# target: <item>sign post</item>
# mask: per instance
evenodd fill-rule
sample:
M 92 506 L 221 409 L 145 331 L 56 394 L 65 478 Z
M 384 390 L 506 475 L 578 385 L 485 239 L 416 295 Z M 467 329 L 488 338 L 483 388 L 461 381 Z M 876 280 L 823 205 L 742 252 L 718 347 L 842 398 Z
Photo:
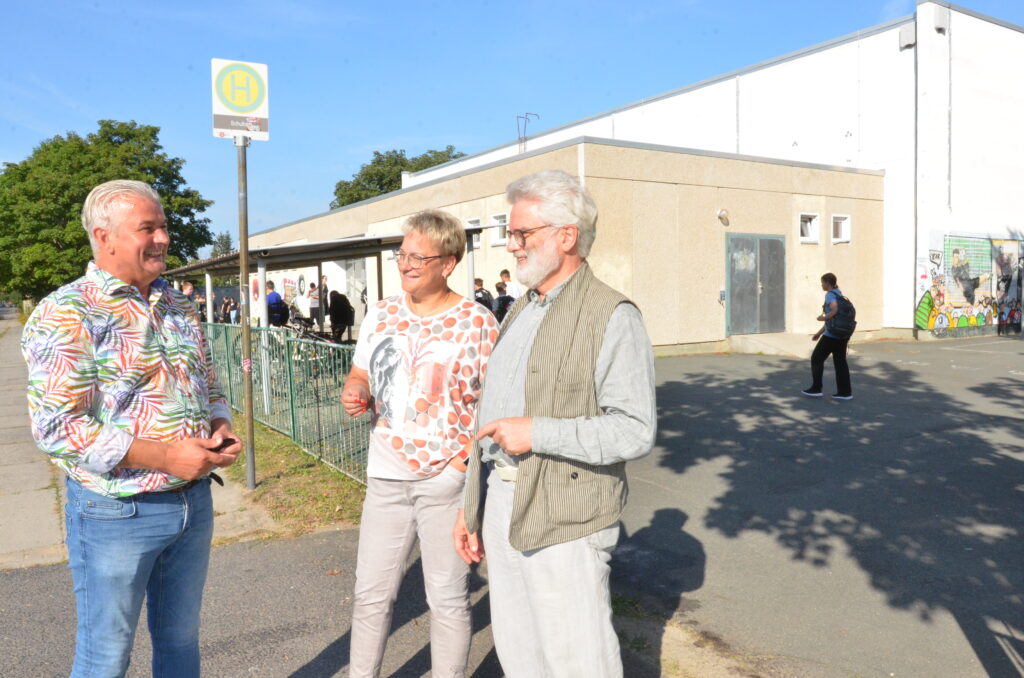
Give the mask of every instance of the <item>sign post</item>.
M 251 315 L 249 306 L 248 283 L 249 259 L 247 197 L 247 159 L 246 150 L 251 140 L 269 141 L 269 103 L 266 65 L 219 59 L 211 59 L 213 117 L 213 133 L 216 138 L 232 138 L 237 151 L 239 222 L 239 288 L 247 291 L 241 295 L 242 337 L 243 403 L 245 423 L 246 473 L 248 490 L 255 489 L 255 466 L 253 408 Z

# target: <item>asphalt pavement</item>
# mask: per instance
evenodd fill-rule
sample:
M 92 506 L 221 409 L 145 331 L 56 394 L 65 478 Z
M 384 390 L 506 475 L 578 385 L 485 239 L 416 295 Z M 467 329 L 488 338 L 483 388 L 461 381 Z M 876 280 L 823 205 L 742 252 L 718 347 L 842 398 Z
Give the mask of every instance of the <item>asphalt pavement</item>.
M 746 677 L 829 678 L 865 677 L 1020 678 L 1024 675 L 1024 550 L 1019 533 L 1024 522 L 1024 341 L 992 336 L 978 339 L 857 345 L 851 360 L 855 398 L 849 402 L 805 398 L 798 392 L 810 382 L 807 361 L 772 356 L 708 355 L 657 360 L 660 433 L 655 453 L 630 465 L 631 495 L 613 565 L 613 590 L 620 599 L 639 601 L 658 626 L 689 628 L 724 657 L 747 661 Z M 288 539 L 243 540 L 214 548 L 203 613 L 204 676 L 232 678 L 246 676 L 320 678 L 345 675 L 357 530 L 349 527 Z M 67 675 L 73 648 L 74 608 L 68 569 L 62 563 L 24 567 L 2 557 L 14 535 L 51 534 L 16 553 L 51 547 L 53 529 L 60 533 L 56 483 L 29 469 L 35 459 L 47 470 L 42 454 L 32 457 L 15 419 L 24 415 L 24 369 L 9 345 L 10 331 L 0 335 L 0 430 L 0 568 L 0 606 L 0 676 L 42 678 Z M 429 675 L 428 619 L 415 557 L 399 598 L 382 676 Z M 473 577 L 474 629 L 470 674 L 482 678 L 502 676 L 491 646 L 484 570 Z M 142 624 L 129 677 L 148 676 L 148 638 Z M 647 655 L 671 654 L 672 634 L 647 636 Z M 657 674 L 627 649 L 626 676 L 637 678 Z M 37 504 L 24 494 L 43 491 Z

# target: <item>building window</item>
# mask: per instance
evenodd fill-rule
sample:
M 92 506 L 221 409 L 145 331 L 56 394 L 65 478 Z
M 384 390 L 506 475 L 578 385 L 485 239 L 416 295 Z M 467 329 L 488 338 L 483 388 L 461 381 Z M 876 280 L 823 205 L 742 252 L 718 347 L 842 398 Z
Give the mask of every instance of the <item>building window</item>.
M 819 242 L 819 218 L 817 214 L 800 214 L 799 230 L 800 243 L 815 244 Z
M 472 247 L 474 250 L 481 248 L 481 232 L 478 231 L 472 234 Z M 470 219 L 466 221 L 467 229 L 472 228 L 476 228 L 480 226 L 480 219 Z
M 493 234 L 490 241 L 492 246 L 504 246 L 507 241 L 507 214 L 503 213 L 501 214 L 492 215 L 491 220 L 493 224 L 497 225 L 497 228 L 493 229 Z
M 847 215 L 833 215 L 832 220 L 832 230 L 831 239 L 833 243 L 846 242 L 850 242 L 851 238 L 851 218 Z

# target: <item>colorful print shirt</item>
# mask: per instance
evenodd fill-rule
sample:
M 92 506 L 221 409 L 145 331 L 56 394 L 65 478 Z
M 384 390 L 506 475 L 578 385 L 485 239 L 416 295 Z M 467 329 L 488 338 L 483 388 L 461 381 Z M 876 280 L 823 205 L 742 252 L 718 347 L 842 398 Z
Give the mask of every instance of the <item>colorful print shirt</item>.
M 498 334 L 497 322 L 491 312 L 471 299 L 464 299 L 450 309 L 432 316 L 418 317 L 408 307 L 404 294 L 376 302 L 363 321 L 353 360 L 355 366 L 367 371 L 375 406 L 368 458 L 369 477 L 402 480 L 414 480 L 435 476 L 456 456 L 465 461 L 468 457 L 468 445 L 475 432 L 476 407 L 487 362 Z
M 85 276 L 53 292 L 38 305 L 23 330 L 21 348 L 29 369 L 28 402 L 35 442 L 65 473 L 89 489 L 111 497 L 173 489 L 187 482 L 166 472 L 116 467 L 136 437 L 168 443 L 191 437 L 210 437 L 212 419 L 230 419 L 230 409 L 213 369 L 209 348 L 194 306 L 162 278 L 152 283 L 148 302 L 137 289 L 90 263 Z

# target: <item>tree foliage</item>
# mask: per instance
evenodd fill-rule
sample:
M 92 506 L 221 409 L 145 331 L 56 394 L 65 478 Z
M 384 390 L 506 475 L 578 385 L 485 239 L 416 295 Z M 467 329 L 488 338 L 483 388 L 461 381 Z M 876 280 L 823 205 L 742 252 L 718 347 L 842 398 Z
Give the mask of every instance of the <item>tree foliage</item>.
M 0 173 L 0 288 L 38 299 L 57 287 L 81 276 L 92 255 L 88 238 L 80 219 L 81 208 L 89 191 L 98 184 L 112 179 L 134 179 L 149 183 L 161 195 L 171 241 L 168 266 L 194 258 L 200 248 L 213 243 L 208 219 L 200 216 L 212 203 L 193 189 L 187 188 L 181 172 L 185 160 L 167 156 L 158 140 L 159 127 L 101 119 L 97 131 L 83 137 L 73 132 L 44 141 L 21 163 L 5 163 Z
M 213 258 L 234 252 L 235 250 L 230 232 L 223 232 L 214 237 L 210 253 L 210 258 Z
M 330 206 L 334 209 L 393 191 L 401 189 L 401 173 L 405 171 L 416 172 L 465 156 L 465 153 L 456 151 L 453 145 L 449 145 L 443 150 L 429 150 L 422 154 L 409 159 L 404 149 L 395 149 L 383 152 L 374 151 L 373 159 L 362 167 L 350 180 L 342 180 L 337 183 L 334 190 L 335 197 Z

